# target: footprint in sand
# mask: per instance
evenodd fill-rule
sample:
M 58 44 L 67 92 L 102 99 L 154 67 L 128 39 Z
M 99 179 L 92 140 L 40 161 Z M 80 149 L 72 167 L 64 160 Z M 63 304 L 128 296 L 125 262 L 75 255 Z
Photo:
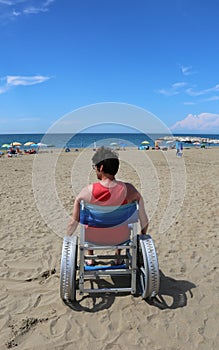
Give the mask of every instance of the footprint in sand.
M 38 276 L 37 277 L 29 278 L 24 281 L 29 282 L 31 282 L 35 280 L 40 280 L 40 283 L 42 283 L 52 275 L 54 275 L 56 273 L 56 269 L 54 268 L 55 269 L 47 270 L 45 271 Z
M 33 306 L 35 308 L 38 306 L 41 300 L 41 296 L 40 294 L 37 298 L 37 299 Z

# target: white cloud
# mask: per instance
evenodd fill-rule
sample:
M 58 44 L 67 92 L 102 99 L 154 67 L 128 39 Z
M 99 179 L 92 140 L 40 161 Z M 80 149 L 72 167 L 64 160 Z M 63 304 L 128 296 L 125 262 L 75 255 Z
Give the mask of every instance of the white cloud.
M 9 7 L 16 7 L 14 6 L 19 7 L 17 6 L 21 7 L 25 5 L 27 3 L 34 2 L 34 0 L 0 0 L 0 6 L 1 4 L 3 5 L 7 5 Z M 7 8 L 5 7 L 4 7 L 5 9 Z
M 51 4 L 56 0 L 12 0 L 14 1 L 8 0 L 0 0 L 0 18 L 2 17 L 10 19 L 11 18 L 17 17 L 23 15 L 35 15 L 40 13 L 47 12 L 49 11 Z
M 172 83 L 172 88 L 180 88 L 185 86 L 188 84 L 185 82 L 177 82 L 173 84 Z
M 51 4 L 56 0 L 48 0 L 46 1 L 32 1 L 37 4 L 35 6 L 31 5 L 23 9 L 23 13 L 28 15 L 29 14 L 37 14 L 41 12 L 48 12 L 50 4 Z
M 49 10 L 50 3 L 51 4 L 56 0 L 46 0 L 48 1 L 44 1 L 40 4 L 38 1 L 37 4 L 39 6 L 29 6 L 23 9 L 23 13 L 26 14 L 37 14 L 41 12 L 48 12 Z
M 0 0 L 0 4 L 6 5 L 10 5 L 9 6 L 13 5 L 13 2 L 8 0 Z
M 156 91 L 157 93 L 167 96 L 173 96 L 178 94 L 183 90 L 181 89 L 187 85 L 187 83 L 185 82 L 175 82 L 177 83 L 173 83 L 169 89 L 160 89 Z
M 195 102 L 189 101 L 182 103 L 185 105 L 195 105 Z
M 48 6 L 56 0 L 48 0 L 44 2 L 44 6 Z
M 213 101 L 218 101 L 219 100 L 219 96 L 212 96 L 203 100 L 204 102 Z
M 215 133 L 219 132 L 219 114 L 207 113 L 202 113 L 198 115 L 189 114 L 185 119 L 184 119 L 176 123 L 170 128 L 172 131 L 179 132 L 196 132 L 205 133 L 210 132 Z
M 33 117 L 26 117 L 22 118 L 16 119 L 16 121 L 23 122 L 33 122 L 41 120 L 39 119 L 41 118 Z
M 23 10 L 23 13 L 26 14 L 37 14 L 41 12 L 47 12 L 48 10 L 49 9 L 42 7 L 44 8 L 39 8 L 31 6 L 32 7 L 28 7 Z
M 219 92 L 219 84 L 215 85 L 215 86 L 210 88 L 197 91 L 193 90 L 195 89 L 189 88 L 187 89 L 186 92 L 189 96 L 199 96 L 207 94 L 214 92 Z
M 7 84 L 14 86 L 22 85 L 25 86 L 29 85 L 33 85 L 44 82 L 45 81 L 49 79 L 49 77 L 42 76 L 38 75 L 34 76 L 7 76 L 6 81 L 7 79 Z
M 18 12 L 14 10 L 12 11 L 12 15 L 16 17 L 22 14 L 20 13 L 22 12 Z
M 202 95 L 203 93 L 203 91 L 195 91 L 191 88 L 187 88 L 185 92 L 190 96 L 196 97 Z
M 193 74 L 195 73 L 192 71 L 192 66 L 180 66 L 182 74 L 186 76 Z
M 217 92 L 219 92 L 219 84 L 215 85 L 214 87 L 206 89 L 206 91 L 205 89 L 206 93 Z
M 16 86 L 29 86 L 39 84 L 44 82 L 50 79 L 50 77 L 40 75 L 36 75 L 34 76 L 7 76 L 5 77 L 0 79 L 0 80 L 4 81 L 4 82 L 3 86 L 0 87 L 0 94 L 4 93 L 10 89 Z
M 219 84 L 216 84 L 215 86 L 201 90 L 195 90 L 195 87 L 188 87 L 188 83 L 183 81 L 184 82 L 177 82 L 172 84 L 169 88 L 165 89 L 160 89 L 156 91 L 155 92 L 168 97 L 174 96 L 180 94 L 185 94 L 193 98 L 195 98 L 206 95 L 209 95 L 209 97 L 204 99 L 195 99 L 195 101 L 186 101 L 182 103 L 185 105 L 193 105 L 199 103 L 215 101 L 219 100 L 219 95 L 215 95 L 211 96 L 211 95 L 219 92 Z
M 163 95 L 168 96 L 173 96 L 178 94 L 179 93 L 178 91 L 169 89 L 170 90 L 165 89 L 167 90 L 163 89 L 159 89 L 161 90 L 157 90 L 156 92 Z

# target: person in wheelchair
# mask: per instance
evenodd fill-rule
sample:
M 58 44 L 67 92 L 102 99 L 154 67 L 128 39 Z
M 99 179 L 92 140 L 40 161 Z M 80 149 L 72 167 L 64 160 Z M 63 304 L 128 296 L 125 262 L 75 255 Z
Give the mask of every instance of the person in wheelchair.
M 137 201 L 139 204 L 139 217 L 141 228 L 141 234 L 145 235 L 148 228 L 148 218 L 145 209 L 143 200 L 141 195 L 135 187 L 130 183 L 120 181 L 116 180 L 115 175 L 117 174 L 119 167 L 119 160 L 118 155 L 114 150 L 102 146 L 102 147 L 98 149 L 92 158 L 93 168 L 96 172 L 96 176 L 99 181 L 92 184 L 90 184 L 83 188 L 76 198 L 74 204 L 71 218 L 67 228 L 67 235 L 71 236 L 76 229 L 80 218 L 80 202 L 83 200 L 88 203 L 104 206 L 119 206 Z M 88 237 L 92 237 L 92 241 L 100 242 L 107 244 L 117 244 L 126 241 L 129 236 L 128 225 L 110 228 L 104 228 L 106 234 L 109 229 L 110 235 L 103 235 L 100 229 L 92 227 L 86 227 L 86 240 L 90 241 Z M 95 265 L 94 259 L 86 261 L 87 265 Z M 114 263 L 118 265 L 122 263 L 121 259 L 117 259 Z M 104 237 L 108 237 L 108 241 L 104 242 Z M 93 250 L 89 250 L 89 255 L 93 254 Z M 120 249 L 115 253 L 120 256 Z

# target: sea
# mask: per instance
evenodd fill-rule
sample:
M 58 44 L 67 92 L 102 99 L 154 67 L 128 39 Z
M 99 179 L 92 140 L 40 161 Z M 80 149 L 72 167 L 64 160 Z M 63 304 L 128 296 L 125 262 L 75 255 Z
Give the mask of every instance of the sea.
M 155 141 L 157 139 L 161 139 L 165 136 L 175 136 L 186 137 L 203 138 L 215 140 L 219 140 L 219 134 L 177 134 L 169 135 L 153 134 L 147 135 L 143 133 L 84 133 L 70 134 L 64 133 L 66 134 L 0 134 L 0 149 L 3 144 L 10 144 L 13 142 L 17 142 L 21 143 L 21 148 L 24 148 L 24 144 L 30 141 L 36 143 L 42 143 L 50 147 L 63 148 L 67 147 L 72 148 L 94 148 L 102 146 L 102 145 L 107 146 L 132 147 L 139 147 L 143 141 L 151 147 L 154 147 Z M 207 144 L 207 146 L 218 147 L 219 145 L 212 142 Z M 193 147 L 193 144 L 189 142 L 188 144 L 184 142 L 184 146 Z

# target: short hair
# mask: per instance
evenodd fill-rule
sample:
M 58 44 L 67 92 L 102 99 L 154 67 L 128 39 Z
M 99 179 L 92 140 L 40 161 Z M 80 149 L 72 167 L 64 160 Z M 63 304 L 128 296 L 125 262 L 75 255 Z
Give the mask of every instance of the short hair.
M 119 162 L 118 155 L 116 152 L 109 148 L 102 146 L 96 152 L 92 158 L 92 160 L 94 164 L 97 168 L 99 170 L 101 165 L 103 165 L 103 169 L 104 173 L 112 175 L 114 175 L 118 172 L 119 166 Z

